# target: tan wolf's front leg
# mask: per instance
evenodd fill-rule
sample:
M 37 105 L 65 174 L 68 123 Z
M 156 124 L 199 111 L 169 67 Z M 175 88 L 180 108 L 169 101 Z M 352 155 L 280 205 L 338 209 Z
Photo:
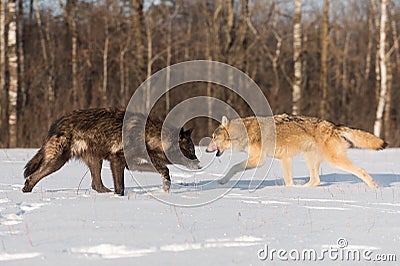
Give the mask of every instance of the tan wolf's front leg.
M 291 186 L 293 185 L 292 172 L 292 159 L 290 158 L 283 158 L 281 159 L 280 160 L 283 168 L 284 174 L 284 180 L 285 186 Z
M 260 156 L 260 153 L 257 153 L 248 158 L 248 160 L 244 161 L 233 166 L 223 178 L 218 181 L 219 184 L 225 184 L 237 173 L 245 170 L 246 169 L 254 168 L 260 166 L 262 166 L 265 162 L 265 158 L 262 156 Z

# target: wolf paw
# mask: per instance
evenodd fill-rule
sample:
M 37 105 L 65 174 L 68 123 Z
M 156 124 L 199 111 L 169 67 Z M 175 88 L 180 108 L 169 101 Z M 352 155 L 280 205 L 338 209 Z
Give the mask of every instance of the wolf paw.
M 283 184 L 287 187 L 291 187 L 294 186 L 294 183 L 292 182 L 288 183 Z
M 22 189 L 22 192 L 27 193 L 27 192 L 31 192 L 33 188 L 34 187 L 30 184 L 29 179 L 26 179 L 24 186 Z
M 107 193 L 111 192 L 111 190 L 104 186 L 92 186 L 93 189 L 99 193 Z
M 229 180 L 221 179 L 217 181 L 219 182 L 218 183 L 221 185 L 222 185 L 226 184 Z
M 162 187 L 165 192 L 170 192 L 171 181 L 169 180 L 164 180 L 163 183 L 163 187 Z
M 374 189 L 378 188 L 378 186 L 375 182 L 371 181 L 372 182 L 367 185 L 371 188 L 376 188 Z
M 26 185 L 22 188 L 22 192 L 27 193 L 32 191 L 32 187 Z
M 304 183 L 303 187 L 315 187 L 319 185 L 321 183 L 319 182 L 309 182 L 305 184 Z
M 114 193 L 120 196 L 124 196 L 124 189 L 115 189 Z

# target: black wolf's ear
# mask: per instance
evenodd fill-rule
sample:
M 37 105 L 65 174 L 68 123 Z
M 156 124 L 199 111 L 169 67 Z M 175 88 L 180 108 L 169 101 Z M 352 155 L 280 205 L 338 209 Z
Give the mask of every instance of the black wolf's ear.
M 194 129 L 192 128 L 189 129 L 185 131 L 184 130 L 184 135 L 189 136 L 190 137 Z
M 193 131 L 193 128 L 191 128 L 185 131 L 182 127 L 179 134 L 180 137 L 190 137 Z
M 225 127 L 227 127 L 229 125 L 229 121 L 227 117 L 225 116 L 222 117 L 221 125 Z

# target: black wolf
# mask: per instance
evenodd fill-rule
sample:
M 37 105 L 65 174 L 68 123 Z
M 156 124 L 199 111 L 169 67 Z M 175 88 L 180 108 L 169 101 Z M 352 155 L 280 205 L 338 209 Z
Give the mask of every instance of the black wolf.
M 43 178 L 59 169 L 72 158 L 79 158 L 88 165 L 92 178 L 92 188 L 98 192 L 111 192 L 103 184 L 101 177 L 101 169 L 103 160 L 109 160 L 113 177 L 115 194 L 124 195 L 124 168 L 128 167 L 125 158 L 122 136 L 122 131 L 125 111 L 113 108 L 96 108 L 98 109 L 77 110 L 58 119 L 51 125 L 44 143 L 37 153 L 25 166 L 24 176 L 26 180 L 22 192 L 31 192 L 34 186 Z M 156 170 L 163 176 L 163 188 L 168 192 L 170 184 L 169 169 L 165 166 L 171 163 L 164 153 L 173 154 L 181 151 L 184 156 L 191 160 L 184 160 L 177 156 L 174 161 L 192 169 L 198 169 L 199 162 L 195 154 L 194 146 L 190 136 L 191 130 L 184 131 L 183 129 L 165 128 L 160 120 L 146 120 L 143 114 L 127 113 L 125 124 L 129 131 L 128 139 L 131 149 L 125 152 L 131 161 L 136 159 L 137 163 L 128 166 L 131 170 Z M 168 151 L 164 151 L 161 141 L 161 130 L 166 130 L 170 136 L 177 135 L 179 130 L 179 147 L 169 146 Z M 145 149 L 136 149 L 141 140 L 144 143 L 152 163 L 142 160 Z M 145 122 L 145 132 L 139 132 L 143 127 Z

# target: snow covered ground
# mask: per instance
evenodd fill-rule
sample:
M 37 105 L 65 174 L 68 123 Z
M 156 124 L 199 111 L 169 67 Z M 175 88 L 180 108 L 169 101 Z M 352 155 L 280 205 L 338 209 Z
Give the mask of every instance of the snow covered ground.
M 132 173 L 151 195 L 139 187 L 130 173 L 126 171 L 126 196 L 120 197 L 113 194 L 99 194 L 90 189 L 90 177 L 85 165 L 77 161 L 70 162 L 59 171 L 42 180 L 29 195 L 21 192 L 24 181 L 22 174 L 24 165 L 36 151 L 32 149 L 0 150 L 0 265 L 116 265 L 232 265 L 252 265 L 279 264 L 283 261 L 270 251 L 282 249 L 281 258 L 291 261 L 297 250 L 300 254 L 306 249 L 315 249 L 319 256 L 324 249 L 336 249 L 340 255 L 346 250 L 366 251 L 372 260 L 383 257 L 376 256 L 394 254 L 400 262 L 400 148 L 381 151 L 349 150 L 349 157 L 354 164 L 364 168 L 380 186 L 378 190 L 370 189 L 354 176 L 323 164 L 320 170 L 322 185 L 316 188 L 301 188 L 308 178 L 308 171 L 302 157 L 295 157 L 293 168 L 296 187 L 282 187 L 282 169 L 278 162 L 274 161 L 267 177 L 254 192 L 250 192 L 248 188 L 252 176 L 268 170 L 269 162 L 257 172 L 247 171 L 232 189 L 228 189 L 235 181 L 222 186 L 213 181 L 221 177 L 218 169 L 225 169 L 229 154 L 225 154 L 202 171 L 190 174 L 174 166 L 170 168 L 174 185 L 168 195 L 161 190 L 161 179 L 157 173 Z M 106 186 L 112 188 L 112 179 L 109 167 L 107 163 L 103 167 L 103 180 Z M 176 207 L 162 203 L 163 200 L 187 205 L 213 201 L 198 207 Z M 213 155 L 203 154 L 199 151 L 202 163 L 210 161 Z M 231 164 L 242 159 L 244 154 L 234 154 Z M 335 256 L 330 259 L 325 252 L 325 263 L 334 264 Z M 396 266 L 396 262 L 388 263 Z

